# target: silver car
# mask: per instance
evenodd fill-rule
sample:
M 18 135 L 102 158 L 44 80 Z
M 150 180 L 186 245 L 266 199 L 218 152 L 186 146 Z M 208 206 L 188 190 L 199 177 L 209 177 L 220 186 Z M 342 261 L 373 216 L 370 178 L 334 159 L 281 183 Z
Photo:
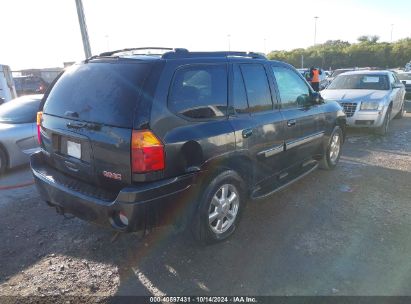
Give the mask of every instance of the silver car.
M 324 99 L 337 101 L 342 105 L 347 117 L 347 125 L 351 127 L 365 127 L 374 128 L 378 134 L 385 135 L 388 130 L 390 122 L 392 118 L 402 118 L 404 114 L 404 105 L 405 88 L 398 78 L 396 74 L 390 71 L 362 71 L 356 71 L 348 72 L 338 75 L 328 87 L 321 94 Z
M 27 95 L 10 101 L 0 106 L 0 174 L 3 173 L 7 169 L 28 163 L 30 154 L 34 152 L 38 149 L 37 136 L 36 116 L 40 105 L 41 99 L 43 95 Z

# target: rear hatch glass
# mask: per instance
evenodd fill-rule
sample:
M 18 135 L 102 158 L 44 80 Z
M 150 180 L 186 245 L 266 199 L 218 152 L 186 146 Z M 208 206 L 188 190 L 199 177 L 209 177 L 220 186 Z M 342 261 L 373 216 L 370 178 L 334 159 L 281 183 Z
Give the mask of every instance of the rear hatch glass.
M 139 100 L 144 95 L 143 90 L 144 82 L 149 73 L 151 65 L 146 63 L 122 62 L 112 60 L 86 63 L 73 66 L 64 73 L 52 88 L 43 108 L 42 137 L 42 148 L 48 152 L 49 164 L 59 171 L 83 181 L 111 191 L 117 191 L 127 184 L 131 183 L 130 146 L 133 123 L 133 114 L 146 111 L 135 108 L 139 106 Z
M 149 64 L 137 63 L 119 63 L 97 62 L 92 63 L 76 65 L 68 69 L 60 78 L 51 91 L 44 106 L 44 113 L 62 117 L 69 117 L 73 119 L 104 124 L 118 127 L 131 128 L 133 123 L 133 116 L 136 103 L 142 89 L 141 87 L 147 74 L 149 68 Z

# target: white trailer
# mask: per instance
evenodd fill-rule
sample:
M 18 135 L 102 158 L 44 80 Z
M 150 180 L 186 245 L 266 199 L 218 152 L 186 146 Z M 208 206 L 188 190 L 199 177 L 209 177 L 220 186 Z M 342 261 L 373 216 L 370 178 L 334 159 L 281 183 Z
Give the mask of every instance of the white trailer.
M 9 66 L 0 64 L 0 104 L 10 101 L 12 99 L 16 98 L 17 96 L 14 83 L 12 76 L 11 70 L 10 70 Z

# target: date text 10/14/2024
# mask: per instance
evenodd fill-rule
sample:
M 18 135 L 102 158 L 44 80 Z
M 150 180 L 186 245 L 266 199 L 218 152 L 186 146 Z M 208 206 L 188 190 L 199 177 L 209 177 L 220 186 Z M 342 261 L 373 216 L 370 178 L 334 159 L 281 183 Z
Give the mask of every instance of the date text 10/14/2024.
M 256 303 L 258 302 L 255 297 L 241 296 L 236 296 L 228 297 L 220 296 L 216 297 L 212 296 L 202 296 L 188 297 L 180 296 L 182 297 L 174 296 L 162 296 L 158 297 L 150 297 L 150 303 L 161 303 L 165 302 L 178 303 Z

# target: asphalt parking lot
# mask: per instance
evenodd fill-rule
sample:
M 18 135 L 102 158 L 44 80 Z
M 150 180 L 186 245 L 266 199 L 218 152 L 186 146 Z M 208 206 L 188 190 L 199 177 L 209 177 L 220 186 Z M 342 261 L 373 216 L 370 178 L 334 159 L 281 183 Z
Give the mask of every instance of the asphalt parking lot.
M 411 249 L 411 113 L 402 119 L 392 121 L 390 133 L 384 138 L 362 131 L 350 131 L 339 166 L 331 172 L 318 170 L 285 190 L 265 200 L 249 203 L 239 228 L 229 241 L 202 248 L 183 235 L 178 235 L 169 227 L 154 230 L 144 240 L 134 234 L 120 235 L 116 238 L 113 232 L 81 221 L 62 217 L 40 200 L 33 185 L 16 189 L 0 190 L 0 295 L 98 295 L 103 297 L 113 295 L 411 295 L 411 264 L 409 256 Z M 19 168 L 0 180 L 0 187 L 25 182 L 31 179 L 28 168 Z

